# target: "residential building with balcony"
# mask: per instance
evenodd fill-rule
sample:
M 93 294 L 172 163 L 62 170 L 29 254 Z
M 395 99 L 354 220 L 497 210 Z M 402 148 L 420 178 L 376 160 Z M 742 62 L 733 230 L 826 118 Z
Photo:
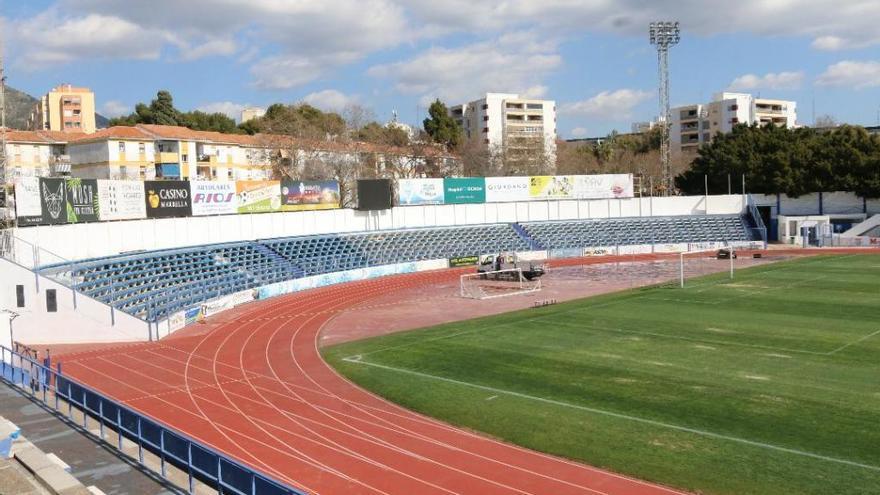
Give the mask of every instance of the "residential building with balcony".
M 69 84 L 64 84 L 56 87 L 40 98 L 34 107 L 28 120 L 28 129 L 33 130 L 44 130 L 64 132 L 85 133 L 89 134 L 96 132 L 95 105 L 95 99 L 94 94 L 89 88 L 75 87 Z
M 69 140 L 83 136 L 81 134 L 44 131 L 25 131 L 6 129 L 6 151 L 7 163 L 6 172 L 5 183 L 12 183 L 17 177 L 42 177 L 65 176 L 70 174 L 70 158 L 66 151 Z
M 723 92 L 715 94 L 711 102 L 704 104 L 695 104 L 676 107 L 671 109 L 670 132 L 671 153 L 676 156 L 695 152 L 701 145 L 709 143 L 716 134 L 731 132 L 734 126 L 738 124 L 775 125 L 793 129 L 797 125 L 796 102 L 792 101 L 758 98 L 750 94 Z
M 258 107 L 246 107 L 241 110 L 240 121 L 239 123 L 244 123 L 251 120 L 265 116 L 266 109 Z
M 450 107 L 449 112 L 462 128 L 466 139 L 474 140 L 494 155 L 514 150 L 526 151 L 540 147 L 550 164 L 555 163 L 557 131 L 556 124 L 556 106 L 554 101 L 522 98 L 518 94 L 498 93 L 487 93 L 484 98 L 467 103 Z

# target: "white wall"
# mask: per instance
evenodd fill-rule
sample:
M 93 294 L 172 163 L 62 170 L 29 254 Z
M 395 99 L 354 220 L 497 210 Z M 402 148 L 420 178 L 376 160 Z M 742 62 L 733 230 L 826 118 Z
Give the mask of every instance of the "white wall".
M 28 344 L 61 343 L 143 341 L 149 338 L 147 323 L 117 310 L 111 311 L 110 307 L 81 294 L 75 294 L 72 290 L 44 277 L 37 278 L 34 273 L 5 259 L 0 258 L 0 278 L 4 282 L 0 288 L 0 308 L 12 310 L 21 315 L 13 321 L 14 340 Z M 58 312 L 49 313 L 46 309 L 46 289 L 56 289 Z M 23 285 L 25 293 L 25 307 L 17 307 L 16 285 Z M 8 341 L 8 321 L 0 320 L 4 325 L 0 332 L 0 344 Z
M 707 210 L 705 196 L 633 198 L 627 199 L 550 201 L 461 205 L 436 205 L 397 207 L 389 210 L 366 212 L 348 209 L 187 218 L 157 219 L 17 228 L 14 235 L 66 259 L 73 260 L 113 255 L 128 251 L 165 249 L 215 243 L 302 235 L 507 222 L 519 222 L 639 216 L 661 216 L 705 214 Z M 743 196 L 738 195 L 708 196 L 708 214 L 737 214 L 744 210 Z

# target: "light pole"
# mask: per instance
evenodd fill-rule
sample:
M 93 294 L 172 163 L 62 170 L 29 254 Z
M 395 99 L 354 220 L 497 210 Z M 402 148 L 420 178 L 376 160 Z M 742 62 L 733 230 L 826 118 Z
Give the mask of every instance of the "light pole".
M 662 22 L 650 22 L 649 27 L 649 35 L 650 43 L 656 46 L 658 57 L 659 92 L 660 120 L 662 134 L 661 143 L 661 163 L 663 178 L 663 184 L 666 196 L 671 195 L 673 182 L 671 173 L 670 152 L 670 121 L 669 84 L 668 53 L 670 47 L 680 43 L 680 31 L 679 22 L 660 21 Z

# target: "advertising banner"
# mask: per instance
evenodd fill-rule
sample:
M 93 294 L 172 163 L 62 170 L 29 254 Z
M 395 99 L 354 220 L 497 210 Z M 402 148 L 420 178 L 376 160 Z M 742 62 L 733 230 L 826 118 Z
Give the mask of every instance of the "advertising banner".
M 185 311 L 185 319 L 184 324 L 189 325 L 201 321 L 204 317 L 201 305 L 196 307 L 190 308 Z
M 281 182 L 281 211 L 290 211 L 319 210 L 340 208 L 340 194 L 338 181 L 295 181 L 289 180 Z
M 71 223 L 95 222 L 100 220 L 99 209 L 99 201 L 97 180 L 91 179 L 70 178 L 66 180 L 67 196 L 66 201 L 67 221 Z
M 66 179 L 50 179 L 40 178 L 40 198 L 42 214 L 42 224 L 60 224 L 67 223 L 67 196 Z
M 602 175 L 587 175 L 571 176 L 573 180 L 573 196 L 577 199 L 601 199 L 632 198 L 634 194 L 633 178 L 632 174 L 604 174 Z
M 184 327 L 186 323 L 186 311 L 179 311 L 169 316 L 168 323 L 169 332 L 174 332 Z
M 427 179 L 400 179 L 398 182 L 398 204 L 402 206 L 405 205 L 419 205 L 444 204 L 444 180 L 439 178 L 429 178 Z
M 486 187 L 486 202 L 507 202 L 528 201 L 533 198 L 530 197 L 530 177 L 488 177 L 485 179 Z
M 144 181 L 146 212 L 148 218 L 163 218 L 191 216 L 192 212 L 189 184 L 187 181 Z
M 529 195 L 531 200 L 574 199 L 604 199 L 627 198 L 633 197 L 633 179 L 631 174 L 605 174 L 601 175 L 551 176 L 533 176 L 529 178 Z
M 192 201 L 192 216 L 235 214 L 238 212 L 238 197 L 236 193 L 236 184 L 231 182 L 190 181 L 190 190 Z
M 239 181 L 235 182 L 238 199 L 238 213 L 258 213 L 279 211 L 281 207 L 281 189 L 279 181 Z
M 471 256 L 463 256 L 451 258 L 448 261 L 449 267 L 451 268 L 467 266 L 476 265 L 480 262 L 480 256 L 476 255 Z
M 444 178 L 444 202 L 447 204 L 477 204 L 486 202 L 485 178 Z
M 99 211 L 99 220 L 103 221 L 137 219 L 142 219 L 146 218 L 145 188 L 143 182 L 132 180 L 97 180 Z
M 40 180 L 36 177 L 22 177 L 15 180 L 15 207 L 18 226 L 35 225 L 42 223 L 42 208 L 40 196 Z

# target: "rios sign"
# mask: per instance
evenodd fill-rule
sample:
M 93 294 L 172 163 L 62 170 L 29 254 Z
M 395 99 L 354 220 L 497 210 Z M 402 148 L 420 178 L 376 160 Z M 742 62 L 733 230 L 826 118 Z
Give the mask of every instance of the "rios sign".
M 162 218 L 192 216 L 192 208 L 189 183 L 185 181 L 144 181 L 146 212 L 148 218 Z

